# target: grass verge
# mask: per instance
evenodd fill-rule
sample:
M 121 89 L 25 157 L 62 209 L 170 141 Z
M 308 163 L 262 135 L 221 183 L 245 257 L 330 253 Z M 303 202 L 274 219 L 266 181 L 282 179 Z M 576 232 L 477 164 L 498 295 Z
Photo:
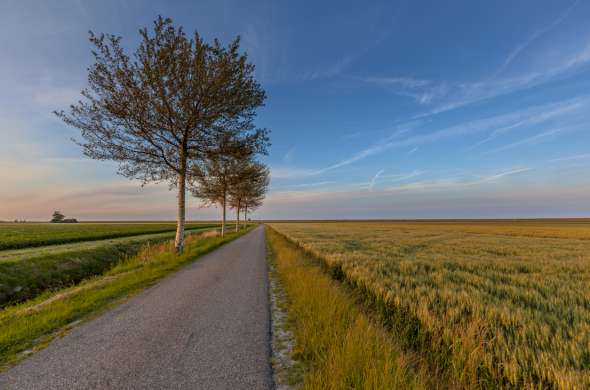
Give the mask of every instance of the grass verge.
M 385 329 L 373 321 L 357 304 L 354 296 L 323 272 L 317 262 L 311 261 L 304 251 L 270 228 L 267 228 L 267 237 L 269 258 L 286 293 L 288 316 L 296 341 L 293 357 L 304 365 L 304 371 L 302 389 L 405 389 L 433 388 L 424 372 L 417 369 L 415 359 L 402 351 Z
M 51 247 L 46 252 L 38 248 L 16 251 L 21 252 L 12 257 L 0 256 L 0 308 L 19 302 L 31 299 L 49 289 L 61 289 L 75 284 L 90 276 L 100 274 L 122 261 L 137 254 L 140 249 L 146 245 L 155 245 L 168 240 L 174 236 L 174 232 L 161 233 L 114 239 L 102 243 L 98 241 L 69 244 L 60 249 L 61 246 Z M 206 227 L 197 230 L 189 230 L 186 234 L 192 234 L 201 230 L 210 229 Z
M 88 318 L 113 305 L 120 300 L 138 292 L 184 265 L 251 230 L 246 229 L 239 232 L 228 234 L 224 237 L 212 236 L 212 231 L 187 237 L 185 250 L 181 256 L 175 255 L 172 241 L 144 248 L 135 256 L 117 265 L 104 274 L 88 279 L 74 287 L 57 292 L 43 294 L 35 299 L 0 311 L 0 371 L 35 351 L 44 347 L 54 338 L 61 335 L 75 323 Z

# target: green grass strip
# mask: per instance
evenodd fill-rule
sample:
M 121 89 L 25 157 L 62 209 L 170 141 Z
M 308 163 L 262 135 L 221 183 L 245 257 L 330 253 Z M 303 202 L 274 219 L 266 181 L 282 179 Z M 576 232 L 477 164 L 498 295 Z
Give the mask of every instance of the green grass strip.
M 143 246 L 157 244 L 168 240 L 175 236 L 174 231 L 164 233 L 152 234 L 107 240 L 70 244 L 63 246 L 54 246 L 43 252 L 37 248 L 24 250 L 26 255 L 19 254 L 17 259 L 10 259 L 0 257 L 0 308 L 12 304 L 31 299 L 49 289 L 61 289 L 75 284 L 91 276 L 101 274 L 120 262 L 135 255 Z M 191 229 L 186 234 L 192 234 L 196 232 L 206 230 L 211 228 Z
M 28 353 L 44 347 L 48 342 L 65 331 L 72 323 L 85 319 L 106 309 L 125 298 L 142 290 L 184 265 L 251 230 L 251 228 L 235 233 L 231 233 L 222 238 L 218 236 L 212 237 L 189 236 L 183 254 L 179 256 L 175 255 L 173 246 L 171 242 L 147 248 L 134 257 L 117 265 L 105 274 L 88 279 L 74 287 L 57 292 L 43 294 L 35 299 L 0 311 L 0 370 L 25 357 Z

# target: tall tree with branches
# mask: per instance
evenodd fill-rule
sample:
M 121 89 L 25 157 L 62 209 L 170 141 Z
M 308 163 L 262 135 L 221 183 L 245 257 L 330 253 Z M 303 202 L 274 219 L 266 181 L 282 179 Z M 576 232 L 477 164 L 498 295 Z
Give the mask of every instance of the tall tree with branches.
M 151 33 L 145 28 L 140 30 L 141 42 L 131 57 L 122 47 L 122 37 L 89 32 L 95 62 L 88 70 L 88 87 L 82 91 L 83 99 L 70 107 L 69 113 L 56 112 L 66 123 L 81 130 L 82 141 L 76 141 L 81 145 L 86 156 L 100 160 L 113 160 L 119 163 L 119 173 L 127 177 L 140 180 L 145 184 L 149 182 L 167 182 L 178 190 L 176 248 L 178 254 L 183 251 L 186 208 L 186 193 L 188 174 L 218 143 L 219 136 L 230 130 L 238 134 L 251 132 L 255 127 L 253 123 L 257 108 L 263 105 L 266 94 L 254 77 L 254 66 L 240 50 L 239 36 L 225 48 L 216 39 L 209 45 L 197 32 L 188 37 L 181 26 L 176 28 L 170 19 L 158 17 Z
M 265 165 L 252 159 L 241 164 L 236 170 L 232 178 L 229 190 L 229 204 L 236 212 L 236 221 L 235 230 L 239 231 L 240 215 L 241 211 L 244 211 L 244 219 L 246 222 L 248 206 L 251 210 L 261 205 L 269 183 L 269 172 Z

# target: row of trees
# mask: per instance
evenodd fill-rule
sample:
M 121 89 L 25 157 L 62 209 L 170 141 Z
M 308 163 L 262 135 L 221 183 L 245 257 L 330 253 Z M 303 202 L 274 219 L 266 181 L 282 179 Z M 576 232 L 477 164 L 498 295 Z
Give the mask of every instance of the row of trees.
M 226 226 L 226 211 L 229 206 L 236 210 L 236 232 L 239 228 L 240 212 L 244 212 L 244 220 L 247 220 L 247 214 L 248 210 L 252 211 L 262 204 L 269 182 L 269 173 L 266 167 L 252 158 L 251 143 L 242 141 L 241 144 L 234 145 L 232 140 L 221 142 L 219 149 L 212 152 L 207 158 L 196 165 L 191 173 L 192 180 L 191 191 L 194 196 L 203 200 L 210 205 L 220 205 L 222 212 L 222 236 L 225 232 Z
M 94 64 L 88 68 L 88 87 L 82 91 L 82 99 L 67 112 L 61 111 L 55 113 L 68 124 L 80 129 L 82 138 L 78 143 L 88 157 L 100 160 L 111 160 L 119 162 L 119 174 L 144 182 L 167 182 L 178 191 L 177 226 L 175 244 L 178 254 L 183 250 L 186 213 L 186 194 L 188 190 L 209 204 L 219 204 L 223 211 L 223 232 L 225 232 L 226 208 L 231 207 L 244 214 L 260 205 L 267 189 L 269 177 L 267 168 L 257 160 L 258 156 L 267 154 L 269 145 L 268 130 L 257 128 L 254 123 L 256 110 L 263 105 L 266 95 L 254 76 L 254 66 L 240 50 L 239 36 L 226 47 L 216 40 L 209 44 L 196 32 L 189 37 L 181 27 L 175 27 L 170 19 L 158 18 L 151 33 L 145 28 L 140 30 L 141 42 L 131 57 L 125 53 L 120 36 L 90 33 L 90 40 L 93 45 Z

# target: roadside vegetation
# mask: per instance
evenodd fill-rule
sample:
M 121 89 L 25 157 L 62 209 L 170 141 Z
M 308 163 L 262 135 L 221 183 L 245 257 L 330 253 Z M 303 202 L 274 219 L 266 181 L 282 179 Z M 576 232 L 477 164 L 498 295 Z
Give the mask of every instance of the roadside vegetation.
M 210 231 L 188 236 L 185 251 L 180 255 L 176 254 L 173 240 L 155 245 L 145 247 L 136 255 L 118 264 L 101 275 L 92 277 L 75 286 L 58 291 L 47 292 L 30 301 L 8 307 L 0 311 L 0 367 L 5 368 L 9 364 L 17 361 L 45 346 L 54 338 L 61 335 L 78 322 L 111 306 L 122 299 L 140 291 L 187 263 L 231 240 L 244 234 L 251 229 L 244 229 L 239 232 L 220 237 L 217 231 Z
M 170 231 L 164 233 L 150 234 L 106 240 L 85 242 L 39 248 L 31 248 L 16 250 L 0 251 L 0 307 L 30 299 L 49 289 L 58 289 L 73 285 L 90 276 L 100 274 L 120 262 L 136 254 L 139 250 L 147 245 L 155 245 L 174 237 L 174 228 L 172 224 Z M 202 225 L 202 227 L 191 229 L 189 233 L 212 229 L 209 225 Z
M 397 389 L 442 387 L 428 383 L 426 372 L 415 369 L 416 362 L 412 355 L 404 353 L 390 335 L 359 308 L 353 295 L 321 269 L 319 264 L 308 257 L 306 253 L 282 236 L 271 229 L 267 229 L 269 258 L 286 296 L 289 330 L 293 332 L 296 340 L 292 355 L 296 363 L 291 368 L 292 372 L 282 375 L 288 385 L 311 389 Z
M 88 223 L 66 224 L 34 223 L 7 223 L 0 225 L 0 250 L 16 249 L 97 240 L 135 236 L 145 234 L 170 232 L 175 231 L 176 227 L 174 223 Z M 217 226 L 211 223 L 188 223 L 186 229 Z
M 334 278 L 343 281 L 361 296 L 367 308 L 378 314 L 382 322 L 405 350 L 426 358 L 435 370 L 457 382 L 457 386 L 475 388 L 589 388 L 590 383 L 590 242 L 585 239 L 590 233 L 590 223 L 564 223 L 562 231 L 556 222 L 547 225 L 512 222 L 486 224 L 397 223 L 274 223 L 270 225 L 287 236 L 329 269 Z

